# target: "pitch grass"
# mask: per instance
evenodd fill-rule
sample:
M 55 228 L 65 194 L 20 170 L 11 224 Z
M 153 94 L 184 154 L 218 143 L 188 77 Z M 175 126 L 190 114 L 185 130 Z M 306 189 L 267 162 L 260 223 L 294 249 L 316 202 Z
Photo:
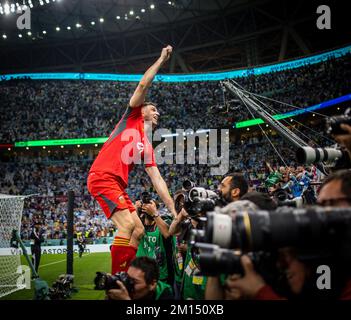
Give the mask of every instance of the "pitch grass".
M 74 278 L 74 286 L 78 289 L 78 293 L 73 293 L 71 297 L 72 300 L 102 300 L 106 297 L 104 291 L 94 290 L 94 278 L 97 270 L 98 271 L 110 272 L 111 264 L 110 257 L 110 253 L 86 253 L 79 259 L 78 254 L 74 254 L 74 262 L 73 266 Z M 43 256 L 42 254 L 39 269 L 39 274 L 40 278 L 46 281 L 50 288 L 59 275 L 66 273 L 66 254 L 48 254 Z M 7 296 L 1 298 L 1 300 L 32 300 L 34 296 L 33 281 L 30 290 L 24 289 L 13 293 Z M 22 256 L 21 257 L 22 264 L 27 265 L 26 259 Z

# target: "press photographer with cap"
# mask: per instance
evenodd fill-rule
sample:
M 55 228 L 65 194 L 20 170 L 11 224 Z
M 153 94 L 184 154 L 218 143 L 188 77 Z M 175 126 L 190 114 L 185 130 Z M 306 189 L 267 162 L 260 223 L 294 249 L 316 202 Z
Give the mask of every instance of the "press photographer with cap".
M 159 300 L 173 300 L 173 295 L 172 288 L 167 284 L 159 280 L 160 273 L 158 265 L 155 259 L 143 256 L 145 257 L 136 257 L 131 263 L 131 264 L 127 271 L 127 276 L 131 279 L 132 287 L 129 291 L 121 281 L 117 281 L 118 288 L 111 289 L 106 292 L 107 298 L 111 300 L 152 300 L 150 301 Z

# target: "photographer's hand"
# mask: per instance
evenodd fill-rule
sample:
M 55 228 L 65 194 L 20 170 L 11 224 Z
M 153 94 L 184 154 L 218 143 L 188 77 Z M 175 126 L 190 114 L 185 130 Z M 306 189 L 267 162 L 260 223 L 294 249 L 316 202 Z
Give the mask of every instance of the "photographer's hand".
M 170 237 L 169 228 L 170 228 L 168 224 L 164 221 L 160 215 L 157 210 L 156 203 L 152 200 L 151 199 L 151 203 L 143 205 L 143 210 L 149 215 L 153 217 L 155 222 L 161 233 L 164 238 L 166 239 Z
M 239 289 L 235 288 L 235 281 L 241 278 L 242 277 L 238 274 L 229 275 L 226 281 L 225 290 L 224 294 L 225 300 L 238 300 L 242 298 L 243 297 L 242 293 Z M 234 282 L 234 287 L 233 285 Z
M 144 211 L 149 215 L 153 217 L 154 216 L 157 214 L 157 208 L 155 203 L 152 199 L 151 202 L 146 204 L 143 204 L 142 208 L 143 210 Z
M 254 298 L 261 288 L 263 288 L 266 284 L 264 280 L 255 270 L 251 260 L 248 256 L 245 255 L 241 257 L 241 263 L 245 273 L 244 277 L 237 279 L 234 278 L 227 282 L 227 287 L 229 291 L 235 289 L 239 290 L 241 295 L 246 298 Z M 238 295 L 236 291 L 235 295 Z
M 180 227 L 182 222 L 187 218 L 189 217 L 188 213 L 186 212 L 184 208 L 183 208 L 176 217 L 173 221 L 169 229 L 170 236 L 171 235 L 176 235 L 180 233 L 181 229 Z
M 109 299 L 114 300 L 131 300 L 131 298 L 126 288 L 122 282 L 117 280 L 117 283 L 119 287 L 118 289 L 111 289 L 107 291 L 107 295 Z
M 142 207 L 142 202 L 139 200 L 137 200 L 134 205 L 136 205 L 134 206 L 138 209 Z

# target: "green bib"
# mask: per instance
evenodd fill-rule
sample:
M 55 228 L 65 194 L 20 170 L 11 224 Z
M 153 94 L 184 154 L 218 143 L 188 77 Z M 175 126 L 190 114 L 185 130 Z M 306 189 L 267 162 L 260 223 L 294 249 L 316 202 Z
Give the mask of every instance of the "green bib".
M 139 244 L 136 256 L 139 257 L 143 256 L 147 256 L 156 260 L 159 266 L 160 270 L 160 280 L 166 280 L 168 276 L 166 253 L 164 246 L 162 234 L 156 226 L 154 231 L 146 231 L 145 229 L 145 234 L 141 240 Z
M 174 270 L 175 281 L 179 283 L 181 283 L 183 274 L 184 267 L 184 263 L 182 255 L 178 250 L 177 243 L 177 236 L 173 236 L 172 239 L 172 244 L 173 250 L 172 255 L 173 260 Z
M 155 299 L 158 300 L 164 291 L 169 290 L 170 293 L 173 294 L 173 291 L 170 285 L 161 281 L 158 281 L 157 284 L 156 291 L 156 295 Z
M 188 299 L 197 300 L 203 300 L 205 295 L 205 290 L 207 281 L 207 277 L 199 274 L 199 270 L 193 260 L 191 256 L 191 247 L 189 243 L 188 246 L 184 267 L 183 277 L 182 298 L 186 300 Z

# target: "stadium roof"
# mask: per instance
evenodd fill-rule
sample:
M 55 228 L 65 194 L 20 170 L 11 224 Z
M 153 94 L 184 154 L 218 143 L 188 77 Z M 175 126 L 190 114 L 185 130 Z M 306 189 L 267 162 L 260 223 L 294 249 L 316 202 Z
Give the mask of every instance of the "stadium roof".
M 316 28 L 316 9 L 319 4 L 312 1 L 245 0 L 82 0 L 24 0 L 31 12 L 31 30 L 18 30 L 16 22 L 21 15 L 11 11 L 11 6 L 7 7 L 8 14 L 4 13 L 6 1 L 16 9 L 16 0 L 0 0 L 0 73 L 52 71 L 92 72 L 101 71 L 127 73 L 142 72 L 159 53 L 162 46 L 169 44 L 174 45 L 175 53 L 165 72 L 191 72 L 232 69 L 285 60 L 341 46 L 348 43 L 349 26 L 340 33 L 340 29 L 330 30 L 327 37 Z

